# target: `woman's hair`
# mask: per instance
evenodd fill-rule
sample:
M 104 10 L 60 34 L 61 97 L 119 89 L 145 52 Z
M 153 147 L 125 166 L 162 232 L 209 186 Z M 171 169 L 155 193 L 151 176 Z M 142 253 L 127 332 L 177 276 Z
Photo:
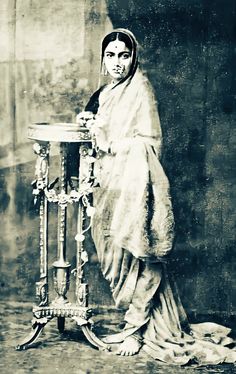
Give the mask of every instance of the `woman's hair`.
M 116 29 L 110 33 L 105 36 L 102 42 L 101 61 L 101 69 L 102 69 L 104 54 L 105 50 L 109 43 L 114 41 L 117 40 L 124 42 L 127 48 L 130 50 L 132 59 L 130 70 L 127 76 L 122 81 L 122 82 L 128 78 L 128 77 L 133 76 L 136 70 L 138 65 L 137 46 L 137 42 L 134 36 L 129 30 L 123 29 Z

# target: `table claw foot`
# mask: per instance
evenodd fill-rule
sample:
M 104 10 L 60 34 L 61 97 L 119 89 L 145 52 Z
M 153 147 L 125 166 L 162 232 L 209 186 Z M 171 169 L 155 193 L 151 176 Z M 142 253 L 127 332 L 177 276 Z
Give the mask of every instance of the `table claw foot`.
M 41 333 L 44 327 L 49 321 L 49 319 L 45 318 L 41 318 L 39 319 L 33 319 L 32 324 L 32 330 L 21 343 L 16 346 L 16 350 L 22 351 L 20 350 L 25 350 L 34 343 Z
M 90 321 L 80 317 L 76 316 L 72 319 L 78 324 L 76 325 L 80 326 L 82 331 L 86 338 L 90 343 L 92 345 L 100 350 L 106 351 L 110 351 L 110 347 L 105 343 L 98 338 L 91 329 L 91 325 Z
M 109 352 L 111 350 L 110 347 L 96 336 L 92 330 L 91 332 L 91 327 L 88 325 L 82 325 L 81 328 L 85 336 L 90 343 L 94 346 L 100 350 Z

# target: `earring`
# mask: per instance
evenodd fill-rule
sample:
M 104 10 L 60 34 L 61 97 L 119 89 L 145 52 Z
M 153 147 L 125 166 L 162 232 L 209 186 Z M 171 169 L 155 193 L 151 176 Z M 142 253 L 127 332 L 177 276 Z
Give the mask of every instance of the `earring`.
M 101 73 L 103 76 L 107 76 L 108 74 L 108 72 L 104 62 L 102 64 Z

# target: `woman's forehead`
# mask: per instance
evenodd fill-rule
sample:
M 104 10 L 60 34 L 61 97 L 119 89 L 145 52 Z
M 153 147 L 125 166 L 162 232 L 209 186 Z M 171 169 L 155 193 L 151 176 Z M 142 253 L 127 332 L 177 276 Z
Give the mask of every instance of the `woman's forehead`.
M 116 41 L 110 41 L 105 50 L 105 52 L 109 51 L 110 52 L 118 53 L 127 51 L 131 51 L 129 49 L 124 42 L 119 40 L 114 40 Z

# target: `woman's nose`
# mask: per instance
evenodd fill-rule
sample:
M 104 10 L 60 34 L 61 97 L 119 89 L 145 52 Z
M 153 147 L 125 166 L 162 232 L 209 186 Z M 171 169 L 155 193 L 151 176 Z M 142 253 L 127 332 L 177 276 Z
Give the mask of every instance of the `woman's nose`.
M 118 56 L 114 58 L 114 64 L 117 66 L 121 65 L 120 64 L 120 60 Z

